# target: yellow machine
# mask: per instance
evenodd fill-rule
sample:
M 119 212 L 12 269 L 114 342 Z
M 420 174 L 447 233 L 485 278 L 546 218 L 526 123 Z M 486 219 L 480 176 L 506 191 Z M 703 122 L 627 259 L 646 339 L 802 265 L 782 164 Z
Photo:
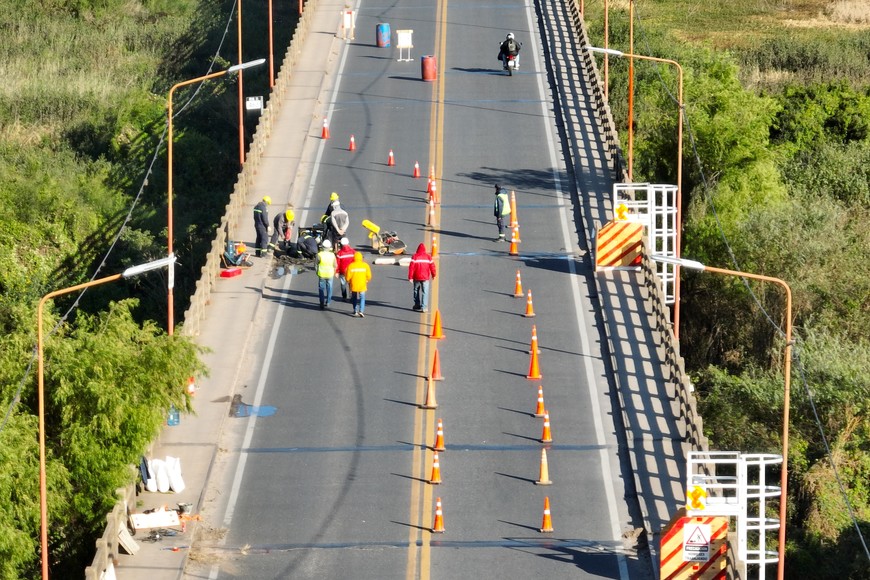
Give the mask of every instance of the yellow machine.
M 368 237 L 371 241 L 372 249 L 376 251 L 381 255 L 390 254 L 403 254 L 407 245 L 399 239 L 397 233 L 393 231 L 381 231 L 381 227 L 367 219 L 362 221 L 362 226 L 369 231 Z

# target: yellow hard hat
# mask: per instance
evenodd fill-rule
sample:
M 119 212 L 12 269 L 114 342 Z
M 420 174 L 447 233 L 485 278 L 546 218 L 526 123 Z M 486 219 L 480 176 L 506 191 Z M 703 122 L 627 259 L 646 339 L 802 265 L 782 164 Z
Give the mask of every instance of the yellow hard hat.
M 271 205 L 271 203 L 272 201 L 270 196 L 265 196 L 264 195 L 263 200 L 267 205 Z
M 293 210 L 289 209 L 285 211 L 285 217 L 288 222 L 290 222 L 294 221 L 295 217 Z
M 339 194 L 335 192 L 332 192 L 330 197 L 330 201 L 334 201 L 339 199 Z

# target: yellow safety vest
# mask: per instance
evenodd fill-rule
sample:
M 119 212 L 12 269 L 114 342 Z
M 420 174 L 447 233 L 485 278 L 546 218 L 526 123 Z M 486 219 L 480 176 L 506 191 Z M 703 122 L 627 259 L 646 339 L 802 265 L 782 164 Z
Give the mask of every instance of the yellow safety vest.
M 332 278 L 335 274 L 337 265 L 337 261 L 334 253 L 328 250 L 322 250 L 318 253 L 317 274 L 319 278 Z
M 502 207 L 501 214 L 502 216 L 510 214 L 511 212 L 510 204 L 508 196 L 506 193 L 501 193 L 497 195 L 502 201 Z

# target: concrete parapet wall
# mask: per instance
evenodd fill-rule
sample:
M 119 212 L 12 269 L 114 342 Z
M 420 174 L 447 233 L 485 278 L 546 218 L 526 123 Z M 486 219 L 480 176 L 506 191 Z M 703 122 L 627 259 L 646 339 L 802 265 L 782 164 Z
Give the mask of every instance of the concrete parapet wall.
M 651 316 L 655 322 L 656 330 L 664 337 L 663 344 L 665 355 L 664 363 L 668 370 L 670 379 L 674 384 L 681 412 L 681 418 L 685 423 L 685 436 L 693 450 L 708 451 L 708 441 L 703 432 L 703 421 L 697 410 L 697 404 L 693 393 L 694 388 L 684 367 L 683 359 L 679 352 L 679 345 L 673 334 L 673 326 L 670 320 L 670 310 L 665 303 L 660 281 L 653 262 L 649 257 L 645 239 L 641 269 L 643 281 L 650 294 Z

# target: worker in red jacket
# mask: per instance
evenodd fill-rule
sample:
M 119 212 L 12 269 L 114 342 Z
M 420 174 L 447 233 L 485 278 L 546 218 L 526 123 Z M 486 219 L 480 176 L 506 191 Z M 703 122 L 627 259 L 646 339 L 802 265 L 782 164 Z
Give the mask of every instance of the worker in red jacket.
M 341 247 L 336 254 L 337 266 L 342 297 L 346 302 L 348 298 L 347 271 L 348 266 L 353 262 L 355 250 L 351 247 L 348 237 L 343 237 L 340 241 Z
M 413 310 L 420 311 L 424 313 L 428 312 L 428 293 L 430 280 L 436 277 L 436 267 L 432 256 L 426 252 L 426 248 L 424 244 L 420 243 L 409 264 L 408 279 L 413 285 L 413 297 L 414 303 Z

